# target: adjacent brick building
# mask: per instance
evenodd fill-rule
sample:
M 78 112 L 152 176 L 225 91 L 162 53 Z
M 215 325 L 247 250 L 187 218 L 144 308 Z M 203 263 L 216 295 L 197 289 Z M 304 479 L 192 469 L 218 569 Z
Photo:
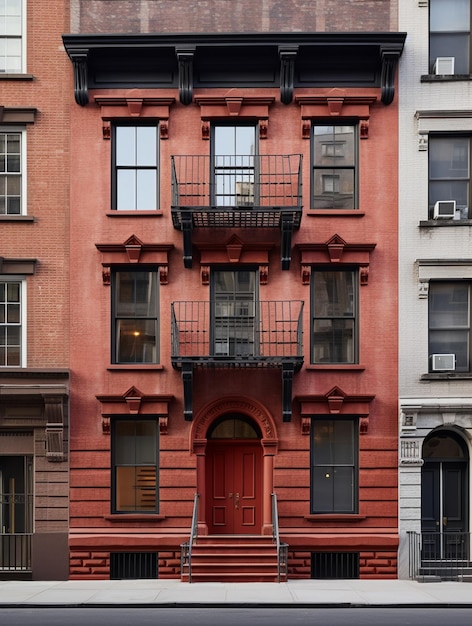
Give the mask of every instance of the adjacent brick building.
M 67 58 L 61 46 L 61 34 L 70 27 L 69 2 L 58 0 L 30 2 L 15 0 L 1 5 L 0 14 L 0 357 L 0 577 L 18 576 L 55 579 L 68 577 L 69 476 L 68 471 L 68 452 L 69 338 L 70 330 L 69 303 L 69 107 L 72 84 Z

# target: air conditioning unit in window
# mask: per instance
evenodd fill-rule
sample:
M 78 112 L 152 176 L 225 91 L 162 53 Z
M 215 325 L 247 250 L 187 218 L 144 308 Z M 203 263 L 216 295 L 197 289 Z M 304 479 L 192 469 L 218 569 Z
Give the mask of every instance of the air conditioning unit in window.
M 433 69 L 434 74 L 439 75 L 453 75 L 454 71 L 455 57 L 437 57 Z
M 434 206 L 433 215 L 433 219 L 452 219 L 455 217 L 456 207 L 456 200 L 448 200 L 446 201 L 437 201 Z
M 455 371 L 455 354 L 433 354 L 430 356 L 431 360 L 431 371 Z

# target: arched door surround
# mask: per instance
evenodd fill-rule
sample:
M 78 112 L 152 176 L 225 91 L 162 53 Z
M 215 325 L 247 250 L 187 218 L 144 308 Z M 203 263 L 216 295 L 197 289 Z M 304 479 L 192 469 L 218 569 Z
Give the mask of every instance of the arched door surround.
M 236 463 L 239 468 L 245 462 L 247 471 L 254 462 L 254 471 L 262 474 L 260 481 L 260 517 L 256 517 L 257 534 L 272 534 L 272 516 L 271 495 L 273 491 L 273 458 L 277 451 L 278 441 L 275 423 L 268 411 L 258 402 L 249 398 L 227 397 L 211 403 L 198 412 L 193 421 L 190 434 L 190 451 L 197 455 L 197 491 L 200 495 L 198 511 L 198 531 L 200 535 L 208 534 L 209 530 L 207 519 L 208 504 L 207 499 L 207 491 L 210 479 L 207 475 L 210 465 L 208 455 L 212 455 L 212 463 L 215 459 L 215 450 L 218 446 L 218 437 L 211 439 L 215 426 L 227 417 L 238 415 L 247 420 L 258 433 L 259 438 L 234 440 L 232 459 L 227 462 Z M 238 521 L 235 528 L 240 528 Z M 222 463 L 220 448 L 219 456 Z M 260 468 L 256 467 L 259 462 Z

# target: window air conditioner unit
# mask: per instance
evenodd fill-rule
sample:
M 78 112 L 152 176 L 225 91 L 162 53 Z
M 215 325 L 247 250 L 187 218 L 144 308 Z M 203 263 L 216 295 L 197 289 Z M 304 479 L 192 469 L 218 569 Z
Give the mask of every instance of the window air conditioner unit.
M 437 201 L 434 206 L 433 215 L 433 219 L 452 219 L 455 217 L 456 207 L 456 200 L 448 200 L 446 201 Z
M 431 358 L 431 371 L 455 371 L 455 354 L 432 354 L 430 358 Z
M 437 57 L 433 69 L 434 74 L 439 75 L 453 75 L 454 71 L 455 57 Z

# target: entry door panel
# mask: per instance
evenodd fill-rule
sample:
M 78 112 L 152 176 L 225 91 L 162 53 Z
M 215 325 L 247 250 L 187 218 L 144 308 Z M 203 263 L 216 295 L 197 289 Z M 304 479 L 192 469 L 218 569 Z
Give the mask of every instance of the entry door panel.
M 262 488 L 261 475 L 262 457 L 260 443 L 236 444 L 227 442 L 223 443 L 208 443 L 207 454 L 207 522 L 210 534 L 259 534 L 261 530 Z
M 467 463 L 453 462 L 426 461 L 422 471 L 422 532 L 427 533 L 423 538 L 423 558 L 437 559 L 446 558 L 461 558 L 467 551 L 467 542 L 462 534 L 468 530 L 466 504 L 466 475 Z

